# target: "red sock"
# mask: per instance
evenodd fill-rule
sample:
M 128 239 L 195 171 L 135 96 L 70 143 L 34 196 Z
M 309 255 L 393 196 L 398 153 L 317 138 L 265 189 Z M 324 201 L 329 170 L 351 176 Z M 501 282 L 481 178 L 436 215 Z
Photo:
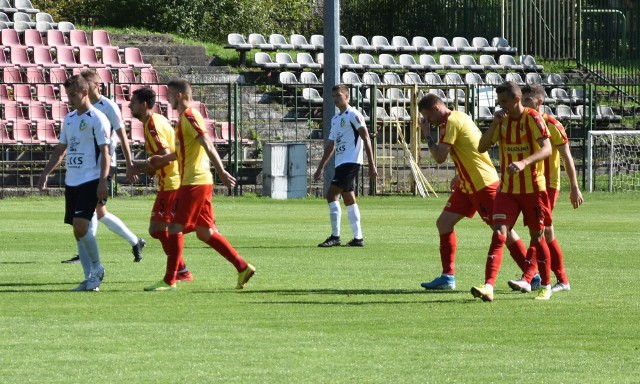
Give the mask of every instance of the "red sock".
M 530 246 L 527 251 L 526 258 L 526 266 L 523 272 L 523 279 L 530 283 L 534 276 L 538 271 L 538 267 L 537 258 L 538 252 L 534 245 L 533 241 L 531 241 Z
M 566 274 L 564 266 L 563 254 L 561 249 L 555 237 L 554 240 L 547 243 L 549 249 L 551 261 L 551 269 L 554 273 L 560 283 L 564 284 L 568 284 L 568 280 Z
M 165 245 L 169 235 L 167 230 L 163 230 L 165 231 L 157 231 L 151 234 L 152 237 L 159 240 L 161 242 L 165 255 L 169 255 Z M 180 258 L 178 266 L 178 271 L 181 271 L 187 268 L 184 262 L 183 258 Z
M 442 273 L 444 274 L 455 275 L 455 256 L 457 243 L 455 231 L 449 233 L 440 235 L 440 252 L 442 267 Z
M 503 251 L 504 245 L 506 241 L 506 236 L 497 233 L 493 233 L 492 239 L 488 254 L 485 271 L 485 283 L 490 285 L 495 286 L 496 279 L 500 268 L 503 257 Z
M 522 240 L 518 238 L 518 240 L 511 244 L 507 244 L 507 248 L 508 248 L 511 256 L 523 273 L 527 270 L 528 264 L 526 260 L 526 256 L 527 250 Z
M 174 284 L 176 281 L 176 277 L 178 269 L 178 265 L 182 262 L 182 254 L 184 243 L 183 233 L 176 234 L 169 234 L 165 240 L 165 244 L 162 249 L 166 249 L 167 257 L 166 274 L 165 272 L 164 282 L 170 285 Z
M 234 265 L 238 272 L 244 271 L 247 267 L 247 263 L 245 261 L 237 252 L 225 238 L 218 232 L 214 232 L 213 234 L 206 243 L 216 250 L 219 253 L 227 260 Z
M 551 272 L 550 263 L 550 252 L 546 242 L 544 240 L 540 242 L 534 241 L 532 239 L 531 245 L 535 248 L 536 252 L 536 256 L 538 267 L 539 272 L 541 279 L 541 285 L 545 286 L 550 284 L 550 278 Z

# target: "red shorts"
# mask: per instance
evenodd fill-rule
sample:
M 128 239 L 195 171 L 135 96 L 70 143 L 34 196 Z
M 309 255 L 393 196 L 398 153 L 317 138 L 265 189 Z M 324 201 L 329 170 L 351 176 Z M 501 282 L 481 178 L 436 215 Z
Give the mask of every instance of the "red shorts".
M 178 188 L 176 199 L 172 213 L 173 218 L 172 222 L 184 226 L 183 233 L 193 232 L 197 226 L 215 229 L 215 219 L 213 213 L 212 203 L 213 185 L 189 185 Z
M 550 212 L 547 191 L 541 191 L 536 193 L 522 194 L 511 194 L 499 192 L 497 194 L 494 206 L 493 221 L 494 225 L 505 225 L 510 228 L 515 225 L 520 212 L 522 212 L 524 225 L 531 229 L 540 230 L 544 228 L 547 217 L 551 217 Z
M 175 209 L 175 203 L 178 190 L 172 190 L 170 191 L 160 191 L 158 192 L 152 208 L 151 217 L 150 221 L 154 221 L 168 223 L 172 221 L 172 213 Z
M 547 190 L 549 205 L 549 216 L 547 220 L 545 220 L 545 226 L 551 226 L 552 224 L 552 213 L 557 203 L 560 194 L 560 190 L 552 188 L 548 188 Z
M 484 222 L 491 226 L 492 223 L 493 208 L 499 182 L 495 182 L 479 191 L 469 194 L 462 192 L 459 188 L 455 188 L 447 202 L 443 210 L 449 212 L 472 218 L 477 211 Z

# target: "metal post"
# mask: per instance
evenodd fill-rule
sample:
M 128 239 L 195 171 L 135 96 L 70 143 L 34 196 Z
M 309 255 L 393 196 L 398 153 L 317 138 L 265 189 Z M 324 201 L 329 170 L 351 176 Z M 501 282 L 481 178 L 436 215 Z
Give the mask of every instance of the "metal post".
M 234 128 L 233 149 L 234 156 L 233 161 L 234 162 L 233 169 L 233 176 L 236 177 L 238 176 L 238 133 L 239 127 L 238 114 L 239 105 L 238 101 L 239 95 L 239 87 L 237 82 L 234 82 L 234 115 L 233 122 L 235 129 Z M 234 188 L 234 195 L 238 195 L 238 184 Z
M 340 22 L 339 15 L 339 0 L 324 0 L 324 54 L 323 114 L 323 131 L 324 145 L 326 146 L 331 128 L 331 121 L 336 109 L 332 99 L 332 87 L 338 84 L 340 76 L 339 57 L 340 52 L 339 41 Z M 325 195 L 328 190 L 335 171 L 335 162 L 333 156 L 324 168 L 324 187 Z

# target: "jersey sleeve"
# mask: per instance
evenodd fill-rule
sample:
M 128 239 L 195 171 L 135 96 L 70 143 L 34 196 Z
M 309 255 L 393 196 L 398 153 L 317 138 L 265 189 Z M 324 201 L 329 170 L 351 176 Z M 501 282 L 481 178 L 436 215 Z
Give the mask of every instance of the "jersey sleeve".
M 94 120 L 93 128 L 94 136 L 98 145 L 110 144 L 109 131 L 109 121 L 105 115 L 101 114 L 96 114 L 96 118 Z
M 351 117 L 350 123 L 357 129 L 362 128 L 367 128 L 366 125 L 363 115 L 357 110 L 353 108 L 353 114 Z
M 69 143 L 67 143 L 66 130 L 63 128 L 65 127 L 68 120 L 68 114 L 63 120 L 62 124 L 60 127 L 59 143 L 66 145 Z
M 155 154 L 162 150 L 169 148 L 168 139 L 166 135 L 172 131 L 172 127 L 170 131 L 166 129 L 166 127 L 162 126 L 162 121 L 154 113 L 148 121 L 145 127 L 145 138 L 148 149 L 151 154 Z
M 447 120 L 444 135 L 440 136 L 440 142 L 447 144 L 452 145 L 454 144 L 456 140 L 458 135 L 458 131 L 460 128 L 460 123 L 454 118 L 450 116 Z
M 561 123 L 551 116 L 546 115 L 547 124 L 547 128 L 549 132 L 551 144 L 554 146 L 560 146 L 568 143 L 569 141 L 563 126 Z
M 204 125 L 204 121 L 200 113 L 192 108 L 188 108 L 185 112 L 184 115 L 192 129 L 192 132 L 190 132 L 195 139 L 201 136 L 207 132 Z

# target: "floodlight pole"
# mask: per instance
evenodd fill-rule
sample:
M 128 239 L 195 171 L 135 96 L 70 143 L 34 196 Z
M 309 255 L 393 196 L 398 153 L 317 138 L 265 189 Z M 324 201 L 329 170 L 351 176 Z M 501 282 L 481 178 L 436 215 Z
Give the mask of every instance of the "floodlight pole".
M 339 8 L 339 0 L 324 0 L 324 24 L 323 28 L 324 38 L 324 65 L 323 69 L 324 73 L 323 92 L 323 138 L 324 147 L 327 144 L 331 127 L 331 122 L 332 118 L 335 114 L 336 109 L 331 96 L 332 95 L 331 88 L 339 83 L 340 75 L 339 56 L 340 52 L 339 45 L 339 33 L 340 29 Z M 332 156 L 324 169 L 324 192 L 326 196 L 335 172 L 335 166 L 334 157 Z

